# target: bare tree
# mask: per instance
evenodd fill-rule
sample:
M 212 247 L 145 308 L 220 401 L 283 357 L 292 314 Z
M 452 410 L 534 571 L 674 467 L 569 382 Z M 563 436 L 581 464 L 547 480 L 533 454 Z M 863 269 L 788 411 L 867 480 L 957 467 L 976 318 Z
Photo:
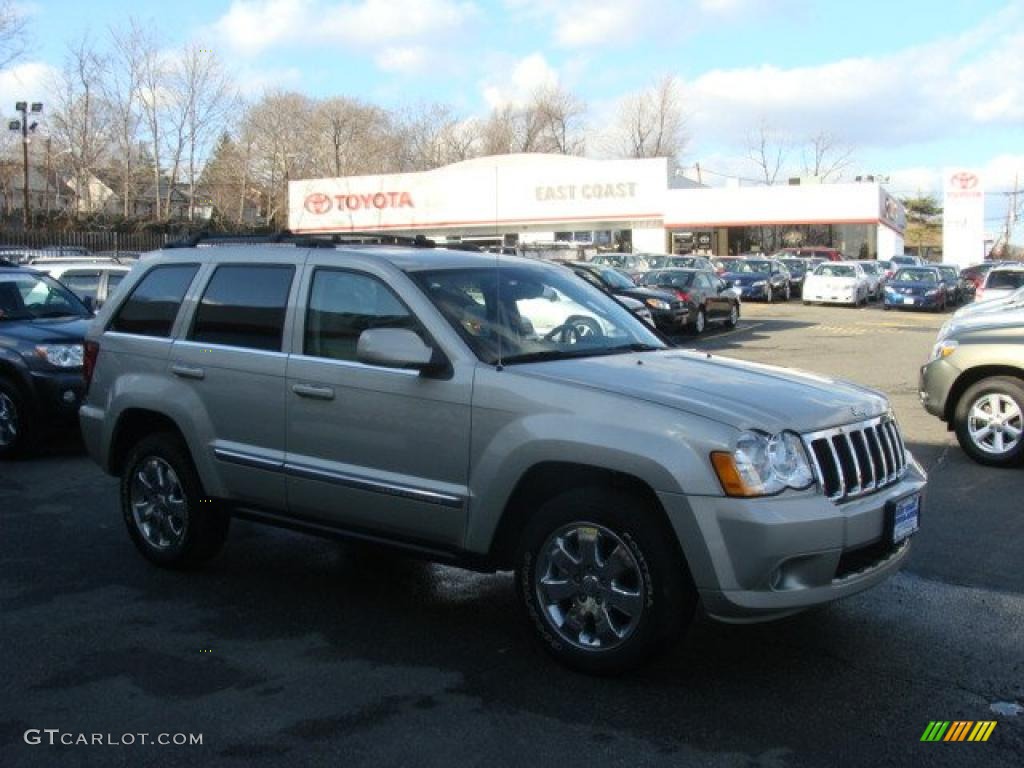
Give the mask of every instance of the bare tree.
M 840 176 L 853 162 L 854 149 L 834 134 L 826 130 L 822 130 L 808 138 L 802 151 L 803 169 L 805 175 L 817 176 L 824 182 Z
M 620 104 L 616 129 L 619 155 L 629 158 L 643 158 L 666 157 L 674 165 L 682 154 L 687 142 L 685 117 L 679 85 L 675 77 L 668 74 L 651 88 L 625 97 Z
M 746 141 L 747 158 L 757 166 L 759 174 L 766 185 L 774 185 L 785 162 L 789 149 L 788 144 L 777 130 L 762 121 L 756 130 L 748 133 Z
M 572 93 L 557 86 L 542 89 L 535 94 L 528 108 L 534 115 L 543 132 L 544 151 L 568 155 L 583 155 L 585 148 L 583 123 L 586 112 L 586 105 Z
M 477 141 L 475 124 L 461 120 L 449 106 L 441 104 L 427 104 L 410 108 L 399 117 L 397 136 L 402 160 L 400 170 L 413 171 L 428 170 L 473 157 Z
M 94 212 L 93 179 L 108 149 L 109 126 L 104 117 L 104 104 L 95 84 L 101 81 L 104 69 L 104 61 L 87 36 L 69 47 L 63 70 L 54 86 L 56 101 L 52 122 L 58 143 L 69 149 L 70 162 L 75 182 L 75 192 L 79 199 L 78 212 Z
M 110 29 L 111 50 L 101 85 L 108 109 L 112 117 L 111 134 L 118 161 L 113 170 L 120 181 L 123 214 L 126 218 L 132 214 L 141 126 L 143 117 L 140 93 L 145 44 L 138 27 L 133 22 L 125 29 Z
M 160 42 L 150 31 L 133 19 L 129 23 L 137 42 L 139 62 L 139 76 L 138 97 L 142 108 L 143 122 L 147 135 L 147 142 L 153 163 L 152 174 L 154 201 L 154 219 L 159 220 L 162 215 L 160 189 L 162 158 L 164 93 L 167 76 L 167 66 L 160 51 Z
M 337 177 L 381 172 L 387 165 L 386 158 L 394 149 L 392 120 L 386 111 L 379 107 L 345 97 L 334 97 L 315 105 L 314 124 L 314 133 L 318 138 L 314 160 L 314 169 L 317 174 Z
M 0 5 L 0 68 L 5 68 L 19 58 L 25 52 L 26 42 L 27 19 L 13 0 L 1 0 Z

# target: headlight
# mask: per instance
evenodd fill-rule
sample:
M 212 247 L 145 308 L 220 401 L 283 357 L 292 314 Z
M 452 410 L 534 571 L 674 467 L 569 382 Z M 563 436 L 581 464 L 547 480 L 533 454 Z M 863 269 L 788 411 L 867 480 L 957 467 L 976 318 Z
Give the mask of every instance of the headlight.
M 661 310 L 668 310 L 671 308 L 669 302 L 655 298 L 648 298 L 644 301 L 646 305 L 651 308 Z
M 930 360 L 934 360 L 947 357 L 955 352 L 959 345 L 956 340 L 947 339 L 938 341 L 933 347 Z
M 927 296 L 934 296 L 939 294 L 941 289 L 936 288 L 928 291 L 926 293 Z
M 752 283 L 751 287 L 754 288 L 760 288 L 765 286 L 766 285 L 766 281 L 761 280 L 763 281 L 759 281 Z
M 82 344 L 56 344 L 54 345 L 41 345 L 34 348 L 36 356 L 46 360 L 51 365 L 61 368 L 75 368 L 83 366 L 84 348 Z
M 813 485 L 814 478 L 805 449 L 798 435 L 789 431 L 776 435 L 768 435 L 756 432 L 745 432 L 740 435 L 732 452 L 712 452 L 712 462 L 724 490 L 728 496 L 748 497 L 774 495 L 788 488 L 799 490 Z

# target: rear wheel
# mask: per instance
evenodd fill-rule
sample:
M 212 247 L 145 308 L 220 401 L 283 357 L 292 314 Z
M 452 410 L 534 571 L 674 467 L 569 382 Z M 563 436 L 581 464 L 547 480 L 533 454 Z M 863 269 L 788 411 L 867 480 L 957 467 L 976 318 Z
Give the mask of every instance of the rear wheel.
M 147 559 L 160 566 L 172 568 L 186 568 L 198 565 L 216 555 L 224 544 L 228 532 L 230 517 L 220 504 L 204 495 L 198 474 L 183 442 L 175 434 L 157 433 L 143 438 L 130 451 L 121 476 L 121 499 L 123 518 L 134 544 Z
M 1024 458 L 1024 382 L 1010 377 L 992 377 L 981 381 L 968 388 L 958 402 L 954 418 L 954 425 L 958 441 L 965 452 L 973 459 L 982 464 L 1000 467 L 1012 466 L 1021 463 Z
M 697 594 L 675 541 L 660 527 L 648 502 L 629 493 L 596 486 L 564 492 L 541 505 L 524 532 L 516 558 L 516 586 L 528 618 L 546 650 L 559 661 L 579 671 L 594 674 L 617 674 L 639 666 L 677 636 L 691 621 L 697 601 Z

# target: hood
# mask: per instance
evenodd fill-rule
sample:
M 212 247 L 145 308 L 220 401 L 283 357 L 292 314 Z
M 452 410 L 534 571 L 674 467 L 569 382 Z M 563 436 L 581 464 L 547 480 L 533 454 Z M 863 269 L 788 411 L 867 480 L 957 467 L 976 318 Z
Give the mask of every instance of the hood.
M 806 432 L 852 423 L 884 414 L 889 410 L 889 403 L 882 393 L 844 381 L 815 374 L 714 356 L 701 352 L 671 349 L 659 352 L 618 355 L 510 366 L 506 369 L 524 375 L 562 382 L 647 401 L 695 414 L 742 429 L 758 429 L 777 432 L 787 429 Z
M 638 286 L 639 287 L 617 290 L 616 295 L 627 296 L 642 301 L 648 298 L 655 298 L 667 301 L 677 301 L 675 294 L 667 290 Z
M 730 272 L 723 275 L 723 279 L 733 283 L 742 284 L 748 284 L 756 282 L 765 281 L 769 280 L 771 276 L 769 273 L 734 273 Z
M 83 341 L 92 318 L 83 318 L 75 317 L 49 319 L 0 321 L 0 339 L 11 339 L 17 342 L 34 344 L 43 343 L 74 343 Z
M 1024 299 L 1018 299 L 1010 296 L 1008 297 L 991 299 L 979 302 L 963 307 L 955 312 L 952 317 L 955 320 L 976 315 L 999 312 L 1009 312 L 1024 309 Z
M 961 333 L 1017 326 L 1024 328 L 1024 308 L 1003 313 L 980 313 L 960 318 L 952 318 L 946 322 L 940 330 L 938 338 L 940 340 Z
M 896 291 L 906 293 L 925 293 L 932 290 L 939 290 L 943 288 L 944 283 L 929 283 L 917 281 L 889 281 L 888 287 Z

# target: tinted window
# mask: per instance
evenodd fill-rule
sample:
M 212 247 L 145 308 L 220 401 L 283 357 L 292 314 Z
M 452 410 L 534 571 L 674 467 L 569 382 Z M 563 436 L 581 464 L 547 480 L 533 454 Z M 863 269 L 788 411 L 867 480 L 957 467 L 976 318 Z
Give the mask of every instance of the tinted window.
M 989 273 L 986 288 L 995 289 L 1017 288 L 1024 285 L 1024 271 L 993 271 Z
M 112 294 L 114 290 L 123 280 L 127 273 L 121 272 L 109 272 L 107 280 L 107 290 L 108 296 Z
M 358 338 L 363 331 L 372 328 L 398 328 L 419 330 L 414 318 L 387 286 L 374 277 L 359 273 L 331 270 L 317 270 L 314 275 L 307 314 L 304 341 L 304 354 L 312 356 L 355 361 Z
M 224 265 L 217 268 L 206 289 L 196 313 L 189 339 L 200 342 L 274 351 L 280 351 L 288 296 L 294 272 L 293 266 Z
M 110 326 L 111 331 L 159 337 L 168 337 L 184 296 L 198 269 L 198 264 L 156 266 L 141 280 L 121 307 Z
M 61 276 L 60 280 L 80 298 L 90 297 L 95 300 L 97 296 L 100 276 L 100 271 L 72 271 L 66 272 Z

